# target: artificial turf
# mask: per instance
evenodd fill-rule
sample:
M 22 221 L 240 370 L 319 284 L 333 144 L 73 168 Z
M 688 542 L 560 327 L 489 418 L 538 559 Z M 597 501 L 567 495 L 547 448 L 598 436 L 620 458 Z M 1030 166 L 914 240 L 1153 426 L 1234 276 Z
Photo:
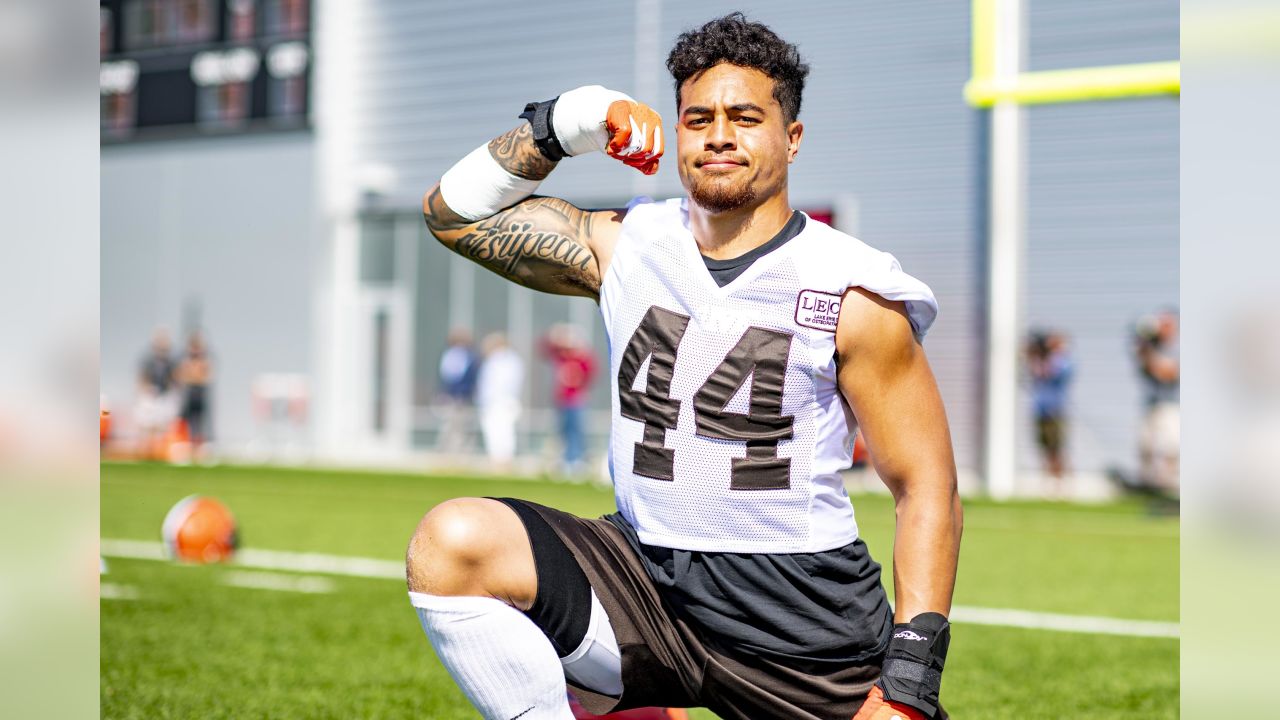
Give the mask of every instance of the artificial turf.
M 233 717 L 308 718 L 476 718 L 433 654 L 397 580 L 332 577 L 333 593 L 311 594 L 233 587 L 224 582 L 237 568 L 107 558 L 111 569 L 102 581 L 134 598 L 102 600 L 101 697 L 104 718 Z M 517 496 L 590 517 L 613 509 L 611 494 L 596 487 L 544 481 L 237 467 L 202 468 L 109 464 L 102 468 L 102 537 L 158 541 L 160 521 L 172 503 L 193 492 L 217 496 L 237 514 L 247 547 L 401 560 L 406 538 L 423 513 L 438 502 L 462 495 Z M 968 501 L 956 604 L 1165 621 L 1178 618 L 1178 521 L 1147 516 L 1140 504 L 1080 505 Z M 957 623 L 942 696 L 955 718 L 1137 718 L 1178 716 L 1178 641 L 1006 628 Z M 894 514 L 888 497 L 868 495 L 854 498 L 861 530 L 875 557 L 888 562 Z M 695 710 L 697 720 L 714 717 Z

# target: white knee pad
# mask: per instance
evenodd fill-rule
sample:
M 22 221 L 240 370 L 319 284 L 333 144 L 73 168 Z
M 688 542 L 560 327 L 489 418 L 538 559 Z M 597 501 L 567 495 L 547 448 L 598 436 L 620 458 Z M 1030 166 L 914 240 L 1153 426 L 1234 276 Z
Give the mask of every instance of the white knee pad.
M 618 697 L 623 691 L 620 651 L 614 632 L 606 612 L 592 589 L 591 596 L 591 614 L 588 629 L 580 645 L 569 655 L 560 659 L 567 679 L 580 686 L 607 695 Z

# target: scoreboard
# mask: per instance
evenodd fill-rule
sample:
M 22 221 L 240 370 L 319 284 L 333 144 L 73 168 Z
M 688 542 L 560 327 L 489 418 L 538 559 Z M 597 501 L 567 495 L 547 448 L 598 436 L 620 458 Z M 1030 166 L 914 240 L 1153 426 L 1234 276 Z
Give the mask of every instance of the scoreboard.
M 104 143 L 145 139 L 307 128 L 310 96 L 311 40 L 311 0 L 101 0 L 100 5 L 100 59 L 101 137 Z

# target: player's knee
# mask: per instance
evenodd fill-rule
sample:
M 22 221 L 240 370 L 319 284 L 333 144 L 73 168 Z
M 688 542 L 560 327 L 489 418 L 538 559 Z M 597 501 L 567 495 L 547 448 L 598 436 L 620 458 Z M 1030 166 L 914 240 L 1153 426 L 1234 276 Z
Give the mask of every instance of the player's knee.
M 499 512 L 506 509 L 495 501 L 475 498 L 458 498 L 441 503 L 424 516 L 409 543 L 406 561 L 407 579 L 410 591 L 444 595 L 488 594 L 484 586 L 489 566 L 497 562 L 503 549 L 499 543 L 501 533 L 495 532 L 495 523 L 501 524 Z

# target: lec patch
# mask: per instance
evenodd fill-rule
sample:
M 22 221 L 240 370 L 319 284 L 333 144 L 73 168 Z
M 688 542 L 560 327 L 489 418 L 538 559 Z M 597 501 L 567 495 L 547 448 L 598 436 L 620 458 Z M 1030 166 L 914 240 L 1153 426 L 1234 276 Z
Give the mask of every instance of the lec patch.
M 840 295 L 810 290 L 803 290 L 798 294 L 795 316 L 795 321 L 798 325 L 813 329 L 835 332 L 837 328 L 842 296 Z

